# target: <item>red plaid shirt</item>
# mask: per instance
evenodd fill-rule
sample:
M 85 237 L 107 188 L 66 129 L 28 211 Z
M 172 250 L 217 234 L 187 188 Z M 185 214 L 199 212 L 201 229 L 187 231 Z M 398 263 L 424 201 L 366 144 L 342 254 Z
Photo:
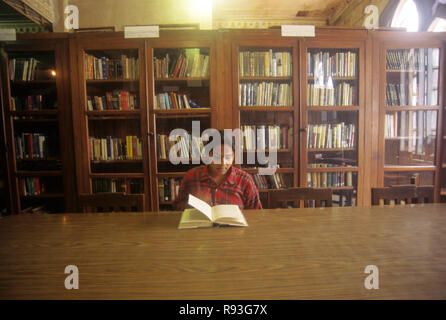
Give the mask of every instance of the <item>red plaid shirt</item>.
M 186 206 L 189 193 L 208 203 L 212 206 L 220 204 L 233 204 L 238 205 L 240 209 L 262 209 L 258 190 L 251 176 L 247 173 L 233 166 L 229 170 L 226 179 L 219 185 L 208 175 L 208 166 L 199 166 L 188 171 L 182 181 L 176 203 L 176 208 L 182 209 Z

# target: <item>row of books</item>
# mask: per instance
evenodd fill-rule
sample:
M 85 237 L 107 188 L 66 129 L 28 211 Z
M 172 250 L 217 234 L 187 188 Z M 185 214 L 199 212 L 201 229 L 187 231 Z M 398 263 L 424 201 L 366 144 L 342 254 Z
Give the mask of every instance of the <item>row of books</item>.
M 137 94 L 133 94 L 127 91 L 114 90 L 114 91 L 105 93 L 105 96 L 87 96 L 87 110 L 91 111 L 96 110 L 137 110 L 140 108 Z
M 270 149 L 268 150 L 292 149 L 293 145 L 293 126 L 265 125 L 243 125 L 240 127 L 243 141 L 242 146 L 244 150 L 253 151 Z
M 426 152 L 426 148 L 435 142 L 437 127 L 437 111 L 433 110 L 428 110 L 424 111 L 403 111 L 391 113 L 387 113 L 385 116 L 385 139 L 394 138 L 399 139 L 399 150 L 414 153 L 420 155 L 424 155 Z
M 432 75 L 430 78 L 426 78 L 424 74 L 420 74 L 413 76 L 407 73 L 405 73 L 398 79 L 399 83 L 386 83 L 386 106 L 408 106 L 427 105 L 429 106 L 438 104 L 438 72 L 436 77 Z
M 308 66 L 307 75 L 310 77 L 322 77 L 326 78 L 331 77 L 356 77 L 357 69 L 357 53 L 352 51 L 341 52 L 320 51 L 316 53 L 307 52 L 307 68 Z
M 253 179 L 256 185 L 259 190 L 268 189 L 277 189 L 284 188 L 288 187 L 284 177 L 283 174 L 277 173 L 272 174 L 274 175 L 266 175 L 252 174 Z
M 105 138 L 98 138 L 90 137 L 90 159 L 95 161 L 108 160 L 135 160 L 142 159 L 142 143 L 139 137 L 135 136 L 127 136 L 124 138 L 116 138 L 109 136 Z
M 157 134 L 157 147 L 158 159 L 168 159 L 170 152 L 171 148 L 177 148 L 173 151 L 178 158 L 188 159 L 197 153 L 200 157 L 204 147 L 204 144 L 201 137 L 195 137 L 186 132 L 185 136 L 177 136 L 174 141 L 169 140 L 169 136 L 164 134 Z
M 307 173 L 307 187 L 319 188 L 342 187 L 353 187 L 353 172 L 349 171 L 350 172 L 315 172 Z
M 435 49 L 438 53 L 438 49 L 426 48 L 415 48 L 411 49 L 391 49 L 387 50 L 386 59 L 386 70 L 406 70 L 417 71 L 425 67 L 425 65 L 429 63 L 428 60 L 430 60 L 430 63 L 434 66 L 438 66 L 438 59 L 434 59 L 433 53 Z
M 42 194 L 46 192 L 46 183 L 43 181 L 38 177 L 27 177 L 23 178 L 19 178 L 19 188 L 20 196 L 24 197 L 25 196 L 31 196 L 38 195 Z
M 85 53 L 85 71 L 86 79 L 97 79 L 101 80 L 110 79 L 139 79 L 139 58 L 135 57 L 129 57 L 126 55 L 122 54 L 120 58 L 111 58 L 103 56 L 101 57 L 97 57 L 91 54 Z
M 351 106 L 356 104 L 356 87 L 348 82 L 337 83 L 335 87 L 330 87 L 320 86 L 316 84 L 310 83 L 307 86 L 307 102 L 308 106 Z
M 209 70 L 210 64 L 209 59 L 209 55 L 201 53 L 200 48 L 189 48 L 183 50 L 175 59 L 175 57 L 171 60 L 172 56 L 166 53 L 164 57 L 154 57 L 154 63 L 155 77 L 162 78 L 205 77 L 209 77 Z
M 259 77 L 292 76 L 292 56 L 290 52 L 285 51 L 281 52 L 273 51 L 271 49 L 268 51 L 239 51 L 239 73 L 241 77 L 257 76 Z
M 292 106 L 293 104 L 292 86 L 288 83 L 264 82 L 255 82 L 251 83 L 239 83 L 239 106 Z
M 11 98 L 11 111 L 28 111 L 48 109 L 57 109 L 57 102 L 51 103 L 47 97 L 40 94 L 37 95 L 33 95 L 23 96 L 20 97 L 16 96 Z
M 307 148 L 311 149 L 316 148 L 330 149 L 331 148 L 354 148 L 356 143 L 356 129 L 354 124 L 348 124 L 341 122 L 342 123 L 320 124 L 309 124 L 307 132 Z
M 161 202 L 170 201 L 174 201 L 178 198 L 179 190 L 181 182 L 181 179 L 175 178 L 162 178 L 158 179 L 158 189 L 159 201 Z
M 19 159 L 47 158 L 49 153 L 48 142 L 48 136 L 44 134 L 36 133 L 23 133 L 15 137 L 15 142 L 16 158 Z
M 144 184 L 143 179 L 138 179 L 116 178 L 96 178 L 92 180 L 92 193 L 113 192 L 121 192 L 133 194 L 144 194 Z
M 14 58 L 9 61 L 9 66 L 10 80 L 28 81 L 35 80 L 36 73 L 36 69 L 38 62 L 35 58 Z
M 155 96 L 154 103 L 154 109 L 181 109 L 200 108 L 200 106 L 193 101 L 189 99 L 186 94 L 181 94 L 173 92 L 163 92 L 165 93 L 160 93 Z

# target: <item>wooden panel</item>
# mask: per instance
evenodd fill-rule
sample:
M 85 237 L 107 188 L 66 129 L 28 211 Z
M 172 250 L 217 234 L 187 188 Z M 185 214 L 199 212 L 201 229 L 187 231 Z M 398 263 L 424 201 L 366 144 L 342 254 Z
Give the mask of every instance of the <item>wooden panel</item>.
M 177 230 L 180 213 L 153 214 L 147 213 L 70 214 L 60 215 L 22 215 L 3 218 L 0 227 L 0 299 L 185 299 L 328 299 L 446 299 L 446 245 L 444 239 L 446 225 L 445 204 L 428 204 L 426 205 L 361 208 L 334 208 L 251 210 L 244 211 L 249 228 L 217 228 L 186 230 Z M 64 285 L 66 265 L 75 265 L 79 268 L 80 290 L 65 290 Z M 379 267 L 379 290 L 364 289 L 365 269 L 369 264 Z

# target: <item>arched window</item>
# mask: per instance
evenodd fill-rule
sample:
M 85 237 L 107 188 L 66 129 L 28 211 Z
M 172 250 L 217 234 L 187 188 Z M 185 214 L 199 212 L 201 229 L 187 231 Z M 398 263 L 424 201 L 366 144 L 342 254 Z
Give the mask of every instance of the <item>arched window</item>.
M 412 32 L 417 32 L 419 29 L 419 16 L 418 11 L 416 5 L 413 0 L 401 0 L 395 12 L 391 25 L 393 27 L 406 28 L 407 31 Z
M 445 32 L 446 30 L 446 20 L 441 18 L 437 18 L 439 17 L 435 18 L 429 27 L 428 31 L 437 32 Z

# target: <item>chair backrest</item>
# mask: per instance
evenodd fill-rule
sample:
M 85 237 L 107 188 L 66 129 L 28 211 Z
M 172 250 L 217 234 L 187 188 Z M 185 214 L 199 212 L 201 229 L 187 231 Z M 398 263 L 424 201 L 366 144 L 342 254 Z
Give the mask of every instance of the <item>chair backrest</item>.
M 94 194 L 83 194 L 79 195 L 79 205 L 83 213 L 90 212 L 117 212 L 128 211 L 126 212 L 135 211 L 144 211 L 144 195 L 142 194 L 109 193 L 98 193 Z
M 398 205 L 402 204 L 423 203 L 432 203 L 434 196 L 434 187 L 432 186 L 400 185 L 402 186 L 393 186 L 381 188 L 372 188 L 372 205 L 390 205 L 394 204 Z
M 306 207 L 321 207 L 323 206 L 328 207 L 332 207 L 332 189 L 328 188 L 291 188 L 289 189 L 282 189 L 272 190 L 269 192 L 270 202 L 270 208 L 284 208 L 291 207 L 300 208 L 301 206 Z

